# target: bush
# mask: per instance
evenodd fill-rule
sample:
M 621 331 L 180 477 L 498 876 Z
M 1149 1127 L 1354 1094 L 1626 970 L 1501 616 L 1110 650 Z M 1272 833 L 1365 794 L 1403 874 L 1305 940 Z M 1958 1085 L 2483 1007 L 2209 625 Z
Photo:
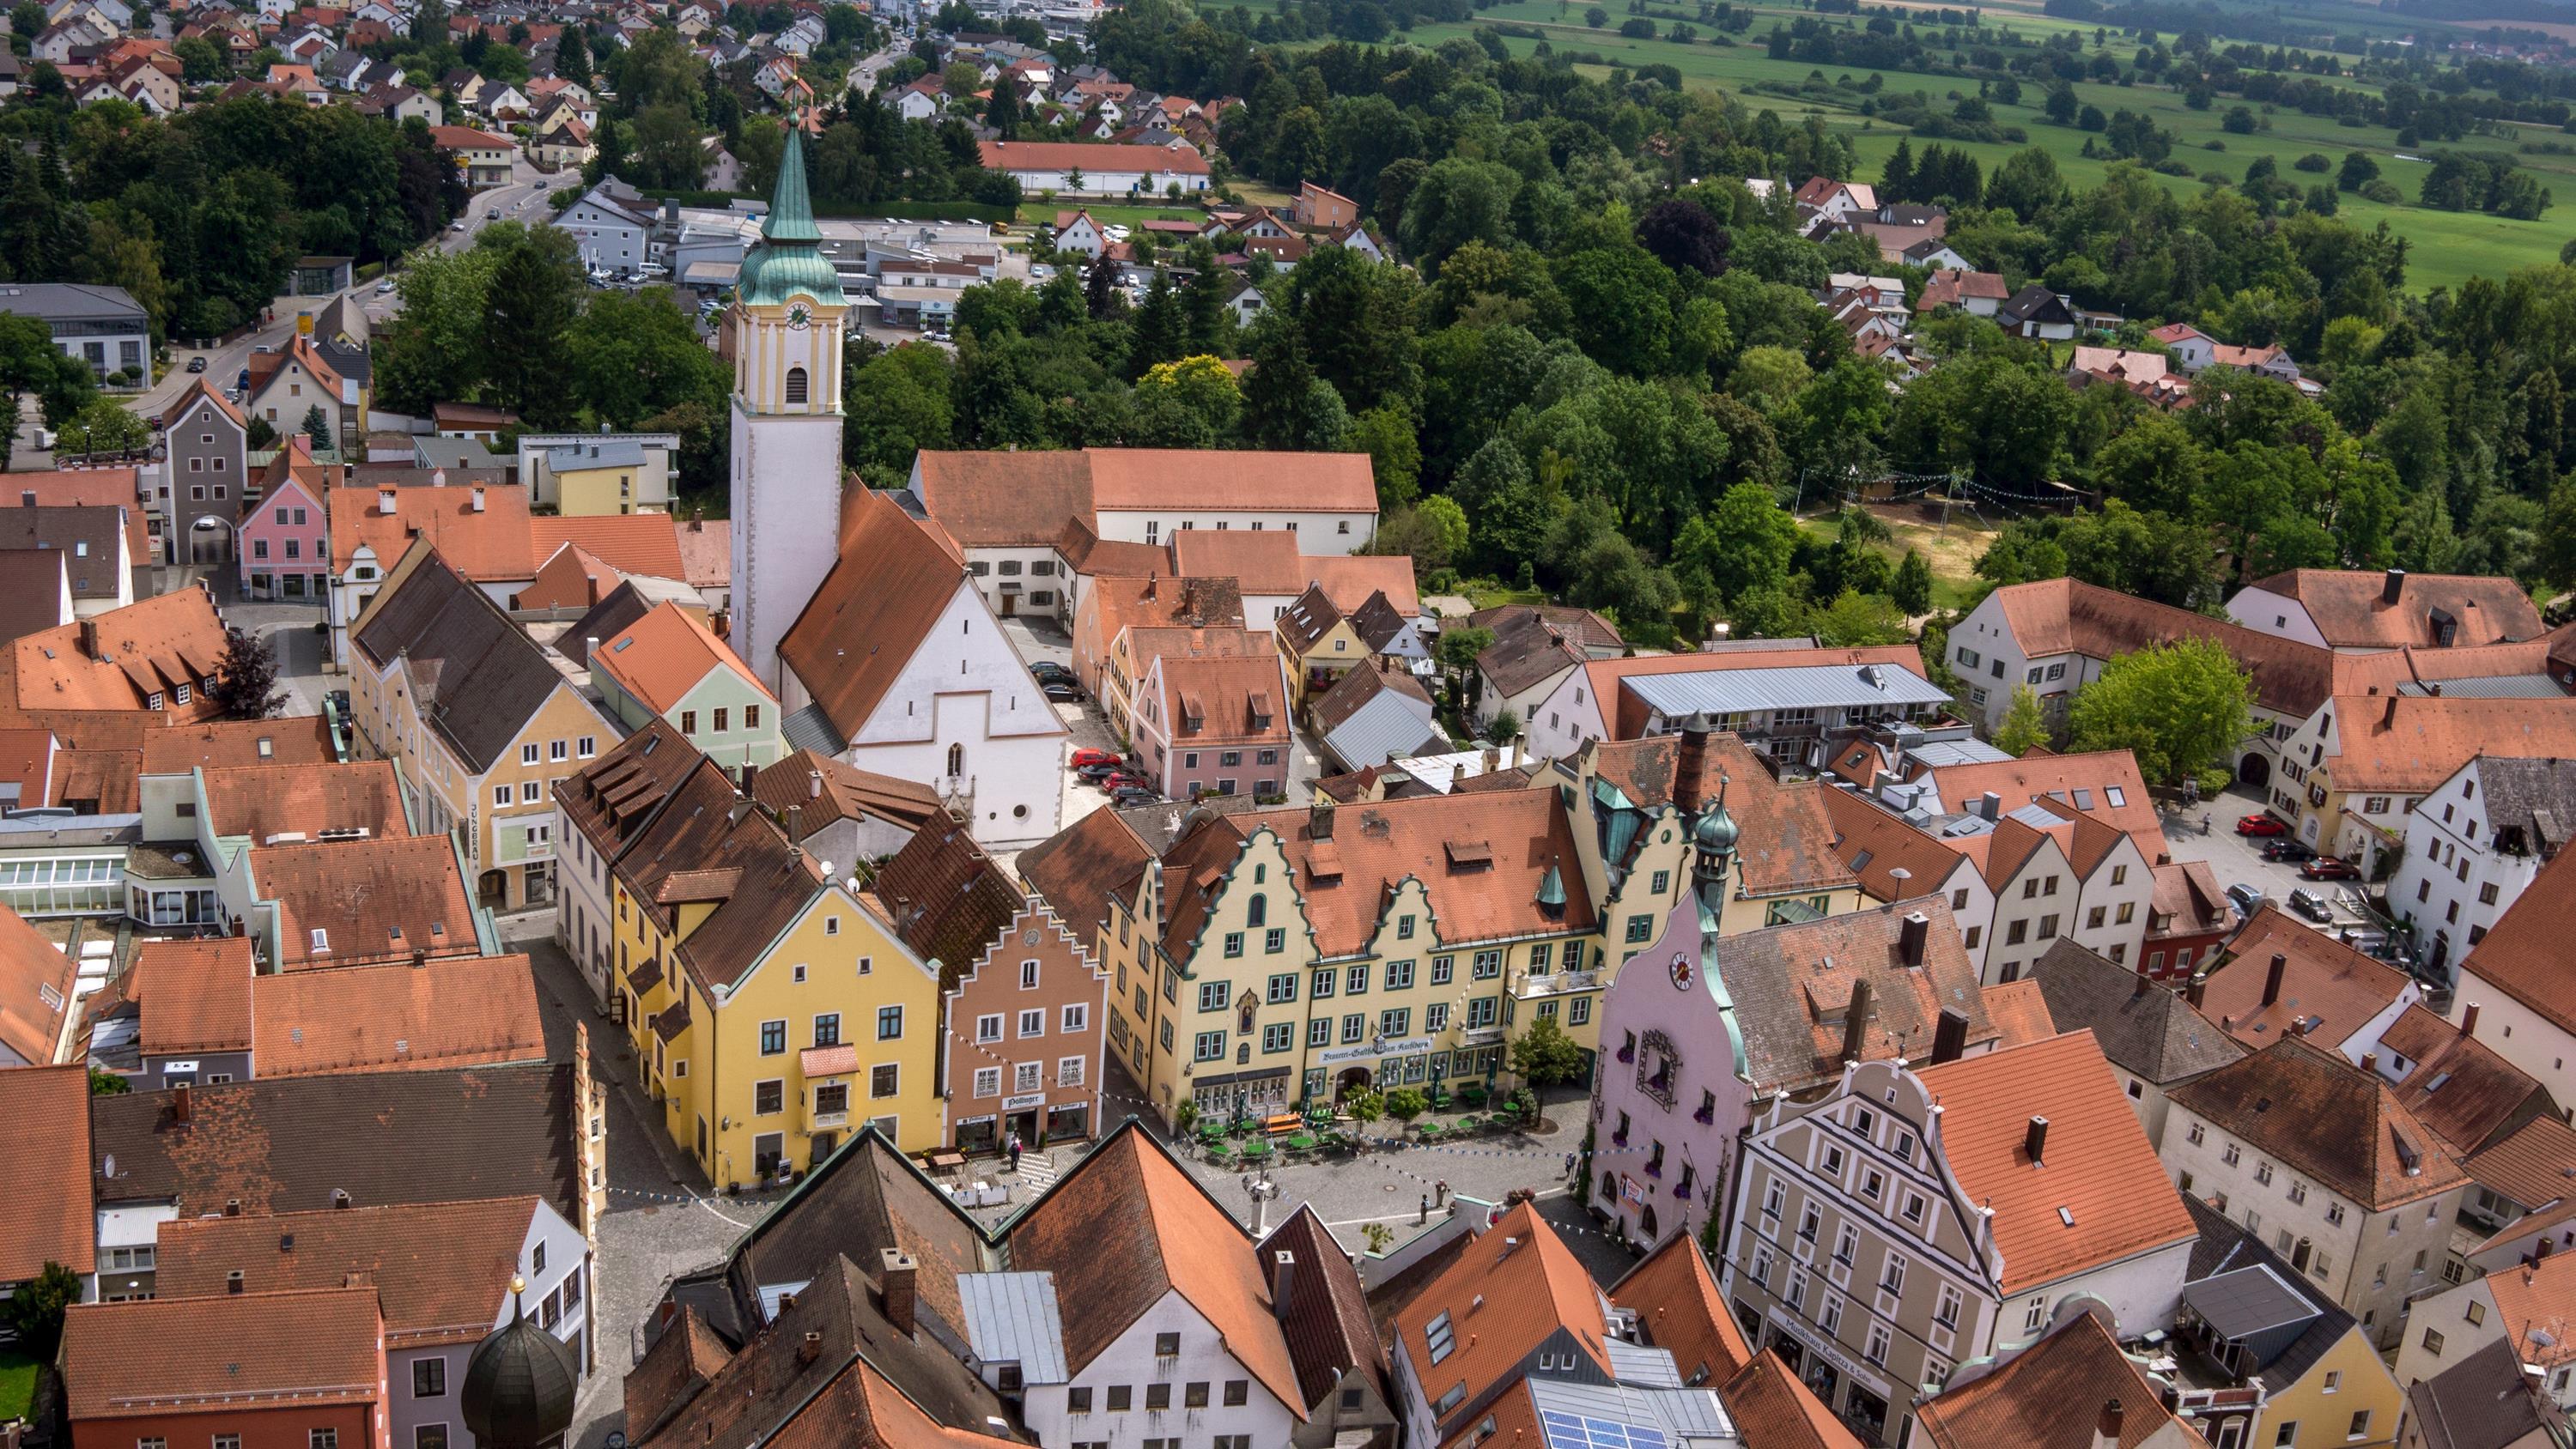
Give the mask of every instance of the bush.
M 2293 162 L 2294 169 L 2307 172 L 2323 173 L 2331 170 L 2333 164 L 2328 157 L 2321 153 L 2312 152 L 2301 156 Z
M 2253 134 L 2258 128 L 2258 120 L 2254 112 L 2248 107 L 2240 105 L 2229 109 L 2222 118 L 2222 128 L 2230 134 Z
M 2212 138 L 2203 143 L 2203 149 L 2215 152 L 2223 152 L 2227 149 L 2224 141 L 2216 138 Z
M 2395 184 L 2385 179 L 2375 179 L 2363 185 L 2359 193 L 2366 199 L 2386 205 L 2397 205 L 2403 203 L 2403 194 Z
M 1620 33 L 1625 37 L 1633 39 L 1648 40 L 1655 38 L 1656 28 L 1653 21 L 1645 18 L 1636 18 L 1624 22 L 1620 28 Z

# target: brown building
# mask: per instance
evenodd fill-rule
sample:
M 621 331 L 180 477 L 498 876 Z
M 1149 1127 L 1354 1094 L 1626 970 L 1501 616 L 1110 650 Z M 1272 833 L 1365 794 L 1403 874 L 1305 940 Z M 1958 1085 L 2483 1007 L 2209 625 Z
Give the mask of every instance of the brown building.
M 383 1400 L 386 1359 L 376 1288 L 357 1287 L 74 1305 L 66 1314 L 61 1365 L 73 1449 L 132 1449 L 136 1446 L 217 1444 L 247 1449 L 391 1449 Z

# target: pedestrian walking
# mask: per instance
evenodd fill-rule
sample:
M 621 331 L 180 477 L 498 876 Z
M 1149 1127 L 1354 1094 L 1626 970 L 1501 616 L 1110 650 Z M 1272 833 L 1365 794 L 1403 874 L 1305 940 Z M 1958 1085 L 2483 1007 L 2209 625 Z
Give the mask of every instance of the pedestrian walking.
M 1016 1131 L 1012 1131 L 1007 1138 L 1006 1147 L 1009 1163 L 1009 1170 L 1016 1174 L 1019 1170 L 1023 1149 L 1023 1142 Z

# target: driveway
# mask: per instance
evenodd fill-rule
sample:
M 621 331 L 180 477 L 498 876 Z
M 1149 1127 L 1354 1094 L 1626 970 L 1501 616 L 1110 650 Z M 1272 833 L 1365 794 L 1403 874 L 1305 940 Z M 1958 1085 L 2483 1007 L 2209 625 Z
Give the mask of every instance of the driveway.
M 2164 811 L 2165 830 L 2176 860 L 2206 860 L 2221 889 L 2240 883 L 2251 885 L 2286 911 L 2291 890 L 2305 888 L 2326 899 L 2335 909 L 2334 928 L 2370 923 L 2344 900 L 2346 891 L 2357 891 L 2357 881 L 2306 881 L 2297 864 L 2262 860 L 2261 851 L 2272 838 L 2236 835 L 2234 825 L 2239 818 L 2265 809 L 2263 798 L 2249 790 L 2233 789 L 2198 808 Z M 2324 929 L 2294 911 L 2290 918 Z M 2205 815 L 2210 823 L 2204 836 L 2200 822 Z

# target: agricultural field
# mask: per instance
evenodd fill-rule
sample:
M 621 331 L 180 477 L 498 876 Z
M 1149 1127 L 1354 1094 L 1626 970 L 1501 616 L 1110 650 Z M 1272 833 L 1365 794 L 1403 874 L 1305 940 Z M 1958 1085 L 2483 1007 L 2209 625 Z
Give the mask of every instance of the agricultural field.
M 1625 6 L 1600 30 L 1584 24 L 1585 4 L 1569 0 L 1508 0 L 1483 12 L 1476 23 L 1418 25 L 1406 38 L 1425 46 L 1468 35 L 1486 21 L 1540 27 L 1556 51 L 1595 51 L 1604 62 L 1595 75 L 1615 66 L 1669 65 L 1692 87 L 1718 90 L 1795 120 L 1811 114 L 1853 141 L 1864 179 L 1871 179 L 1908 131 L 1858 113 L 1867 71 L 1823 71 L 1803 61 L 1772 61 L 1760 41 L 1774 18 L 1784 21 L 1800 12 L 1784 6 L 1760 12 L 1751 32 L 1724 46 L 1709 44 L 1710 27 L 1693 43 L 1623 37 L 1615 28 Z M 2537 222 L 2372 202 L 2345 192 L 2339 216 L 2366 229 L 2383 221 L 2410 241 L 2408 288 L 2456 287 L 2472 275 L 2497 276 L 2518 267 L 2553 262 L 2576 228 L 2576 137 L 2527 125 L 2510 137 L 2470 137 L 2457 149 L 2517 153 L 2518 164 L 2553 192 L 2556 205 Z M 2222 118 L 2235 101 L 2223 95 L 2208 110 L 2192 110 L 2176 88 L 2078 82 L 2077 99 L 2108 114 L 2123 108 L 2144 114 L 2176 137 L 2174 155 L 2200 174 L 2238 182 L 2256 156 L 2270 154 L 2286 179 L 2311 180 L 2291 163 L 2312 151 L 2339 163 L 2345 151 L 2362 150 L 2378 161 L 2382 175 L 2410 198 L 2418 189 L 2429 146 L 2402 152 L 2390 127 L 2344 127 L 2331 118 L 2257 107 L 2263 129 L 2251 135 L 2228 135 Z M 2112 162 L 2082 155 L 2089 133 L 2047 120 L 2040 86 L 2024 84 L 2022 105 L 1992 105 L 1997 125 L 2023 127 L 2031 144 L 2047 148 L 2072 184 L 2097 185 Z M 2325 5 L 2310 8 L 2321 32 L 2392 34 L 2408 28 L 2352 6 Z M 2043 15 L 2030 8 L 1990 6 L 1981 12 L 1988 24 L 2030 36 L 2085 27 Z M 1955 77 L 1882 72 L 1885 92 L 1927 91 L 1938 107 L 1973 86 Z M 1970 152 L 1989 170 L 2019 147 L 2002 143 L 1915 139 L 1914 149 L 1933 143 Z M 2206 183 L 2193 177 L 2157 177 L 2177 194 L 2191 194 Z M 1777 94 L 1819 81 L 1834 89 L 1832 96 Z M 2109 49 L 2125 61 L 2137 47 L 2114 32 Z M 1526 55 L 1537 43 L 1523 36 L 1505 36 L 1506 46 Z M 1679 11 L 1659 2 L 1651 7 L 1666 22 Z

